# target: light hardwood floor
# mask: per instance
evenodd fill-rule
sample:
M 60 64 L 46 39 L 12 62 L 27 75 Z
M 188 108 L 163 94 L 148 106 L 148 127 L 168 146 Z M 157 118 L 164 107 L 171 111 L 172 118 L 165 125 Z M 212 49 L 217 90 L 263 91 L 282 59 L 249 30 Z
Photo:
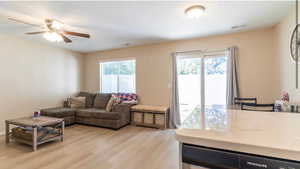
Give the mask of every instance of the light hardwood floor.
M 25 145 L 21 145 L 16 143 L 11 143 L 5 146 L 5 140 L 3 136 L 0 137 L 0 169 L 178 169 L 178 144 L 174 137 L 174 130 L 160 130 L 140 127 L 128 126 L 117 131 L 95 127 L 79 125 L 73 125 L 65 129 L 65 142 L 55 142 L 39 146 L 37 152 L 31 152 L 31 148 Z

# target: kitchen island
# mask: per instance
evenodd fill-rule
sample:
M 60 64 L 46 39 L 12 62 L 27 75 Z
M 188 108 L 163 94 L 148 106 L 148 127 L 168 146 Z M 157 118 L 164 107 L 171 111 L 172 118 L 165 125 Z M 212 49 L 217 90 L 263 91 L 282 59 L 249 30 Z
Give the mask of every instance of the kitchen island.
M 199 121 L 195 122 L 186 127 L 176 130 L 176 138 L 180 144 L 180 168 L 200 168 L 202 167 L 215 169 L 219 168 L 254 169 L 264 168 L 277 169 L 300 169 L 300 114 L 273 112 L 264 112 L 218 109 L 208 109 L 200 115 Z M 222 163 L 218 165 L 218 161 Z

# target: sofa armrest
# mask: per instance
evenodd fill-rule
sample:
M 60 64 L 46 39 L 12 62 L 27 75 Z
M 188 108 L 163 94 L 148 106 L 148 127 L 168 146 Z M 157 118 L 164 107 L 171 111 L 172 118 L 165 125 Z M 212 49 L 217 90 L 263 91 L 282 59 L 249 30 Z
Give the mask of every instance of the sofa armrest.
M 131 105 L 127 104 L 117 104 L 119 105 L 115 105 L 112 109 L 113 112 L 122 112 L 127 113 L 125 112 L 130 112 Z
M 130 110 L 132 105 L 128 104 L 119 104 L 115 106 L 114 106 L 112 110 L 113 112 L 117 112 L 120 113 L 121 117 L 121 119 L 129 123 L 130 121 L 130 115 L 131 117 Z

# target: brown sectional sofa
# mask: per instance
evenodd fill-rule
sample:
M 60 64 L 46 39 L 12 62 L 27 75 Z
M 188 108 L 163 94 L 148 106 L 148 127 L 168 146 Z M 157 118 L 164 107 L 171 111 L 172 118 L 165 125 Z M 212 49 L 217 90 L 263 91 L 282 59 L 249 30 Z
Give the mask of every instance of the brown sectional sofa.
M 75 121 L 76 113 L 77 110 L 76 109 L 60 107 L 56 108 L 42 109 L 41 111 L 41 115 L 46 116 L 61 118 L 64 118 L 65 124 L 68 125 L 74 124 L 76 120 Z
M 66 126 L 77 123 L 90 125 L 102 127 L 114 129 L 118 129 L 124 127 L 130 123 L 130 110 L 131 104 L 119 104 L 113 107 L 112 112 L 108 112 L 105 110 L 108 102 L 112 94 L 103 94 L 99 93 L 97 94 L 82 92 L 77 96 L 82 96 L 86 97 L 86 104 L 85 108 L 78 109 L 70 108 L 63 108 L 61 107 L 57 108 L 41 109 L 41 115 L 55 117 L 64 118 Z

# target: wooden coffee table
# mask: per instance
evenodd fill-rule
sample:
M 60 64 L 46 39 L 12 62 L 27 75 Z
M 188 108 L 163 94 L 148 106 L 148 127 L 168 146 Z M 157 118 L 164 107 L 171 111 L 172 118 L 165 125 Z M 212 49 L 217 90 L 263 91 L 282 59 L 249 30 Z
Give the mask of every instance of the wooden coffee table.
M 64 120 L 61 118 L 57 118 L 42 116 L 38 117 L 24 117 L 15 119 L 7 120 L 5 121 L 6 125 L 6 141 L 7 145 L 10 141 L 10 138 L 14 139 L 12 134 L 10 131 L 10 125 L 13 125 L 21 127 L 27 127 L 32 128 L 32 140 L 31 142 L 27 140 L 18 139 L 20 142 L 31 145 L 33 149 L 33 151 L 36 151 L 38 145 L 51 141 L 59 139 L 63 142 L 64 132 Z M 46 139 L 42 141 L 38 141 L 37 136 L 38 128 L 42 127 L 51 126 L 53 125 L 58 125 L 59 127 L 59 133 L 57 136 Z

